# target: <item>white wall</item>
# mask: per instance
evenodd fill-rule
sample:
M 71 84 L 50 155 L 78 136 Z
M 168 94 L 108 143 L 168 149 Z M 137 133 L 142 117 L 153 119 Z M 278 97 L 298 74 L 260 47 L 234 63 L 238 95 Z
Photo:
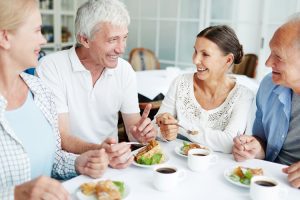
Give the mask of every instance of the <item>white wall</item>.
M 129 35 L 127 52 L 125 58 L 133 47 L 144 47 L 152 49 L 160 60 L 162 68 L 171 65 L 183 68 L 189 67 L 193 67 L 191 59 L 195 37 L 198 32 L 209 25 L 222 24 L 230 25 L 236 32 L 240 41 L 243 45 L 245 53 L 254 53 L 259 55 L 259 65 L 257 71 L 257 79 L 260 80 L 264 75 L 270 71 L 264 65 L 266 59 L 269 53 L 268 41 L 270 40 L 276 28 L 285 21 L 288 16 L 295 12 L 300 10 L 299 8 L 300 0 L 150 0 L 123 0 L 128 7 L 132 20 L 129 30 Z

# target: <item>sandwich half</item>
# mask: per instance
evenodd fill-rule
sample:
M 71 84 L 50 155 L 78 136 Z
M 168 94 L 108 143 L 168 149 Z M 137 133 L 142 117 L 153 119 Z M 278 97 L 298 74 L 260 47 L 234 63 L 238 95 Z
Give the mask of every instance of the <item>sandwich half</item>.
M 149 165 L 158 164 L 164 162 L 165 158 L 164 152 L 163 154 L 160 144 L 155 140 L 151 140 L 148 145 L 142 148 L 135 156 L 135 161 L 140 164 Z

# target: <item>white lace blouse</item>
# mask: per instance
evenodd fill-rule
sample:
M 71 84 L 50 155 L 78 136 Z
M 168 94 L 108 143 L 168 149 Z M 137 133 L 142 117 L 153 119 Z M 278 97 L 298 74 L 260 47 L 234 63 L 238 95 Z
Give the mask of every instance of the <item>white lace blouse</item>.
M 196 135 L 189 135 L 182 129 L 179 130 L 180 134 L 184 135 L 192 141 L 200 143 L 208 146 L 213 150 L 227 153 L 231 153 L 233 143 L 233 139 L 238 133 L 242 133 L 245 131 L 248 118 L 248 114 L 254 98 L 254 95 L 252 91 L 236 82 L 235 86 L 230 92 L 225 101 L 217 108 L 210 110 L 203 109 L 196 99 L 194 94 L 193 79 L 193 74 L 184 74 L 175 79 L 162 103 L 158 113 L 170 113 L 184 126 L 192 130 L 196 130 L 200 133 Z

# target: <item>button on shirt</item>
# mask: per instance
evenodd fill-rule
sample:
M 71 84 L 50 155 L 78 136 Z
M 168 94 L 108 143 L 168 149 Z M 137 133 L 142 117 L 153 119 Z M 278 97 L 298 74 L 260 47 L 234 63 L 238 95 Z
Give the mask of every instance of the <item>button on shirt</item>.
M 256 101 L 257 109 L 256 116 L 253 127 L 253 135 L 259 136 L 266 144 L 266 160 L 274 162 L 283 145 L 288 132 L 290 120 L 291 110 L 292 96 L 291 98 L 292 93 L 291 89 L 279 85 L 275 85 L 272 81 L 272 74 L 268 74 L 262 81 L 259 89 L 257 94 Z
M 37 69 L 38 76 L 53 90 L 58 113 L 68 113 L 70 121 L 71 133 L 89 142 L 99 143 L 109 136 L 117 136 L 118 111 L 128 114 L 139 113 L 135 73 L 129 63 L 121 58 L 119 58 L 117 67 L 111 69 L 105 68 L 99 79 L 97 81 L 93 87 L 92 82 L 92 78 L 91 74 L 81 63 L 77 55 L 74 46 L 73 48 L 51 54 L 42 58 Z

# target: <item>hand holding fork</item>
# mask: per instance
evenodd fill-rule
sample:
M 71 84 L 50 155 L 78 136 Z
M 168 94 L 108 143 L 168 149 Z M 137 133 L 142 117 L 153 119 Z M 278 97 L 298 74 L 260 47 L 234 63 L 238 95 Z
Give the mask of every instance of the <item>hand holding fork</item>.
M 198 131 L 188 129 L 177 121 L 170 113 L 165 113 L 158 115 L 156 118 L 156 122 L 157 124 L 160 128 L 163 138 L 170 141 L 176 139 L 177 135 L 178 135 L 179 129 L 177 128 L 181 127 L 184 130 L 189 134 L 194 135 L 198 134 Z
M 237 134 L 237 136 L 236 136 L 240 143 L 243 148 L 243 150 L 246 150 L 244 141 L 242 141 L 240 137 L 245 134 L 245 130 L 244 133 L 241 134 L 239 131 Z

